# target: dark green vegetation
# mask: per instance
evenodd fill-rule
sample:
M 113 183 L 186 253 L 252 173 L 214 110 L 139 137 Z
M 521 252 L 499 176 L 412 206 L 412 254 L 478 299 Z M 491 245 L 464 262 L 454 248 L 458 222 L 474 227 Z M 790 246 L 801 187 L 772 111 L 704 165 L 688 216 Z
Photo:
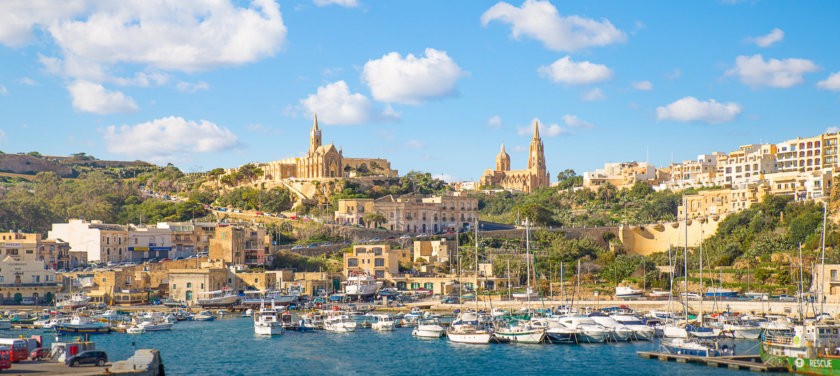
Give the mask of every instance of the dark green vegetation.
M 639 182 L 630 189 L 619 190 L 607 183 L 596 191 L 585 189 L 575 190 L 565 183 L 576 181 L 576 176 L 566 179 L 562 180 L 560 186 L 540 189 L 532 194 L 502 192 L 490 195 L 478 195 L 481 219 L 505 223 L 515 223 L 527 217 L 532 219 L 538 225 L 571 227 L 590 226 L 611 226 L 630 223 L 646 223 L 676 220 L 677 210 L 682 198 L 681 194 L 669 192 L 655 192 L 649 185 Z M 573 175 L 573 171 L 569 170 L 568 174 Z
M 95 171 L 81 174 L 77 179 L 63 179 L 53 172 L 41 172 L 31 181 L 17 181 L 0 185 L 0 230 L 44 233 L 50 229 L 52 223 L 65 222 L 70 218 L 99 219 L 106 223 L 139 223 L 142 217 L 143 223 L 153 223 L 157 221 L 180 221 L 203 217 L 208 214 L 200 203 L 190 201 L 177 203 L 143 197 L 139 193 L 140 183 L 136 180 L 125 181 L 112 177 L 101 171 Z

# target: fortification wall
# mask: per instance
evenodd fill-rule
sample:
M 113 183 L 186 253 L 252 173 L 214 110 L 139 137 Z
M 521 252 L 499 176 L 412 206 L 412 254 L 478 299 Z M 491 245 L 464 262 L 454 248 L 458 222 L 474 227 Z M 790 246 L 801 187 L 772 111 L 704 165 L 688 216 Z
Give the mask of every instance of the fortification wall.
M 686 225 L 682 222 L 674 222 L 661 224 L 633 225 L 621 226 L 618 230 L 618 238 L 622 243 L 622 247 L 627 254 L 649 255 L 653 253 L 667 251 L 670 246 L 679 247 L 684 246 L 687 238 L 688 246 L 693 247 L 699 246 L 701 237 L 707 239 L 716 233 L 719 223 L 726 217 L 724 215 L 698 219 L 688 221 L 686 236 Z

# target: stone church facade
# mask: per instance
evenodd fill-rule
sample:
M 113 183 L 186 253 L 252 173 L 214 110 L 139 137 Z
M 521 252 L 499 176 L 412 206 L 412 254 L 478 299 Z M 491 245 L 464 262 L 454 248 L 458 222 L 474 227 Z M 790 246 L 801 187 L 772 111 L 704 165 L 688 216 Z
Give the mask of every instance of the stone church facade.
M 544 146 L 539 134 L 538 124 L 535 120 L 533 137 L 530 144 L 529 151 L 528 168 L 523 170 L 510 170 L 510 156 L 506 153 L 503 144 L 500 152 L 497 156 L 495 170 L 487 169 L 481 177 L 480 182 L 480 186 L 500 186 L 509 190 L 526 192 L 531 193 L 537 188 L 542 187 L 548 187 L 550 184 L 550 178 L 546 166 L 544 152 Z

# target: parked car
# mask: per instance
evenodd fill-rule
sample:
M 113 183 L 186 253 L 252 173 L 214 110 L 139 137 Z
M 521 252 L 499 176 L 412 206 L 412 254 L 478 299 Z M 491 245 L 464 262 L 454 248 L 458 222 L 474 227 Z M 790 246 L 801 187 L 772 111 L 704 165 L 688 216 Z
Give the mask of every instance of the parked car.
M 24 305 L 33 305 L 35 304 L 35 300 L 32 298 L 24 298 L 21 300 L 21 304 Z
M 330 246 L 333 244 L 328 242 L 326 243 L 324 243 L 320 245 L 321 247 Z
M 161 259 L 157 262 L 162 263 L 168 261 L 172 261 L 168 258 L 164 258 L 162 259 Z
M 407 234 L 400 236 L 400 239 L 410 239 L 412 238 L 411 235 Z
M 97 366 L 104 366 L 108 361 L 107 354 L 103 351 L 93 350 L 85 351 L 71 357 L 69 357 L 65 360 L 65 364 L 74 367 L 85 364 L 93 364 Z
M 40 347 L 31 351 L 30 355 L 30 359 L 35 360 L 39 360 L 46 359 L 50 358 L 51 349 L 49 348 Z
M 415 236 L 417 238 L 429 236 L 427 234 L 423 233 L 419 234 Z
M 301 245 L 295 245 L 297 246 L 293 246 L 291 249 L 295 250 L 296 249 L 301 249 L 305 247 Z
M 309 245 L 308 244 L 307 248 L 312 248 L 320 246 L 316 243 L 314 243 Z

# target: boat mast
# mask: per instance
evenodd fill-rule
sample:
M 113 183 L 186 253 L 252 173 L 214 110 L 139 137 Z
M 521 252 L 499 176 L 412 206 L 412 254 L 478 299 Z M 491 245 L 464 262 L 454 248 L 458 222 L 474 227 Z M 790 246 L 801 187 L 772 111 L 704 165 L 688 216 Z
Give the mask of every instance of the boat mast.
M 669 312 L 673 312 L 672 309 L 673 292 L 674 272 L 674 268 L 672 264 L 671 244 L 669 240 L 668 256 L 670 276 L 669 287 L 668 310 Z
M 509 301 L 512 300 L 511 290 L 510 275 L 510 269 L 509 267 L 510 261 L 509 257 L 507 260 L 507 285 L 508 289 Z
M 699 298 L 700 302 L 699 311 L 699 323 L 701 327 L 703 324 L 703 297 L 704 293 L 703 288 L 704 287 L 702 269 L 703 271 L 702 265 L 703 261 L 702 252 L 702 233 L 703 235 L 702 227 L 702 223 L 698 218 L 698 224 L 700 228 L 700 234 L 701 232 L 699 247 L 699 264 L 700 266 L 699 271 L 700 281 Z M 687 207 L 686 210 L 687 213 Z
M 531 292 L 530 277 L 530 272 L 531 268 L 530 267 L 531 263 L 529 233 L 530 226 L 530 222 L 529 218 L 525 218 L 526 228 L 526 278 L 527 282 L 526 295 L 528 311 L 530 312 L 530 296 Z
M 478 219 L 476 216 L 475 223 L 476 226 L 475 231 L 475 267 L 474 284 L 473 288 L 475 297 L 475 309 L 477 315 L 478 309 L 478 297 L 477 293 L 478 281 L 478 248 L 479 244 L 478 235 Z
M 823 203 L 824 207 L 823 224 L 821 240 L 821 261 L 820 284 L 819 283 L 820 291 L 819 297 L 820 301 L 820 314 L 822 315 L 824 312 L 824 302 L 825 298 L 824 293 L 824 282 L 825 262 L 824 258 L 825 254 L 825 236 L 826 228 L 827 206 L 828 202 L 827 201 Z
M 685 296 L 684 313 L 685 319 L 687 323 L 688 319 L 688 295 L 687 280 L 688 276 L 687 261 L 687 239 L 688 235 L 687 212 L 687 201 L 684 197 L 683 203 L 684 211 L 684 217 L 685 219 L 684 224 L 685 228 L 684 249 L 684 284 L 683 295 Z
M 564 277 L 564 263 L 561 258 L 560 268 L 561 282 L 563 290 L 563 297 L 564 305 L 567 305 L 568 303 L 566 291 L 566 287 Z
M 802 245 L 803 244 L 799 243 L 799 267 L 800 271 L 799 286 L 799 293 L 797 298 L 798 306 L 799 310 L 800 322 L 804 322 L 803 317 L 802 296 L 804 292 L 803 278 L 802 267 Z

